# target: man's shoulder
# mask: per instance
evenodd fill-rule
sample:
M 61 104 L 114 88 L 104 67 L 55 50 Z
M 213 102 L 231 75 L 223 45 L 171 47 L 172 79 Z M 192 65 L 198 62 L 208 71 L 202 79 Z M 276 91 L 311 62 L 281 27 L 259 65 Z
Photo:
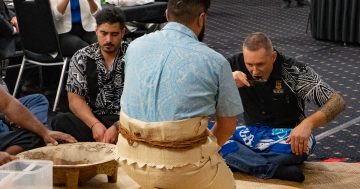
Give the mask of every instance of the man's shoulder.
M 295 58 L 289 57 L 281 53 L 277 52 L 278 53 L 277 57 L 278 61 L 280 61 L 284 69 L 306 69 L 307 67 L 307 65 L 303 63 L 296 60 Z
M 203 42 L 199 42 L 199 43 L 193 45 L 193 46 L 190 51 L 198 52 L 201 55 L 205 55 L 203 56 L 208 57 L 214 59 L 216 61 L 226 62 L 226 58 L 221 54 L 215 50 L 211 48 L 204 43 Z
M 278 52 L 277 59 L 277 60 L 280 64 L 278 65 L 281 65 L 281 72 L 283 76 L 286 75 L 290 74 L 292 77 L 292 78 L 296 77 L 296 78 L 301 76 L 301 75 L 305 74 L 309 71 L 309 67 L 304 63 L 300 62 L 297 60 L 291 57 L 286 56 Z
M 145 34 L 135 39 L 129 43 L 124 41 L 123 43 L 125 43 L 129 45 L 130 46 L 132 46 L 143 43 L 143 42 L 151 40 L 157 40 L 153 38 L 156 37 L 158 35 L 159 31 L 156 31 L 148 34 Z
M 73 58 L 73 59 L 75 58 L 76 60 L 83 59 L 92 58 L 90 59 L 95 59 L 95 57 L 96 57 L 98 53 L 99 47 L 97 43 L 96 43 L 89 45 L 81 49 L 80 49 L 74 53 Z
M 218 52 L 204 44 L 205 43 L 197 43 L 199 44 L 195 44 L 192 46 L 175 46 L 172 52 L 176 54 L 181 56 L 186 57 L 186 59 L 192 62 L 199 62 L 205 63 L 201 65 L 205 65 L 220 68 L 220 67 L 227 66 L 228 62 L 224 56 Z
M 243 54 L 242 52 L 237 52 L 239 53 L 234 54 L 227 58 L 227 60 L 230 62 L 228 63 L 235 64 L 242 64 L 244 63 L 244 59 Z
M 283 71 L 282 69 L 283 76 L 285 72 L 286 73 L 292 75 L 292 76 L 297 78 L 301 76 L 302 75 L 307 73 L 309 69 L 309 67 L 302 63 L 292 62 L 291 62 L 283 65 Z
M 239 52 L 235 54 L 227 58 L 227 59 L 230 64 L 232 71 L 240 71 L 247 72 L 247 70 L 244 63 L 244 59 L 243 54 L 242 52 Z

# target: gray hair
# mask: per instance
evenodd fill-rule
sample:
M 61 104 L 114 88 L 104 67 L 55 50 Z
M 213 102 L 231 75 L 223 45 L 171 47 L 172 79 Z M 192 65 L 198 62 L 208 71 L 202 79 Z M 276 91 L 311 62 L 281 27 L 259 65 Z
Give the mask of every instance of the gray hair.
M 273 51 L 273 47 L 272 43 L 270 39 L 265 33 L 259 32 L 255 32 L 250 34 L 245 38 L 245 39 L 243 43 L 243 49 L 245 49 L 245 48 L 250 51 L 256 51 L 262 48 L 263 48 L 269 53 L 271 53 Z

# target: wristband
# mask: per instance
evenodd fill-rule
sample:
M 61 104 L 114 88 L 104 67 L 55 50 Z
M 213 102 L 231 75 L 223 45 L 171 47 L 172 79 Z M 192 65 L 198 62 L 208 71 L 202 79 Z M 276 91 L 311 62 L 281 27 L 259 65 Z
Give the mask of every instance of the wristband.
M 101 122 L 97 121 L 91 125 L 90 128 L 92 131 L 92 128 L 97 124 Z

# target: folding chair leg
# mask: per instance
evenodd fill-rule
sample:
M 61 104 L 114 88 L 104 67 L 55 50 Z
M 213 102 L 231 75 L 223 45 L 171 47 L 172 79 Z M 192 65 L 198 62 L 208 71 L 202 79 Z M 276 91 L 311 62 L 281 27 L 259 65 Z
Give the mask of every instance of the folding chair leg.
M 13 96 L 16 97 L 17 92 L 19 88 L 20 83 L 22 74 L 24 70 L 26 59 L 27 58 L 23 57 L 22 62 L 18 75 L 17 79 L 13 93 Z
M 67 66 L 68 62 L 68 58 L 65 58 L 64 63 L 63 65 L 61 74 L 59 82 L 57 91 L 54 104 L 53 107 L 53 112 L 55 112 L 59 101 L 62 89 L 63 82 L 65 73 Z

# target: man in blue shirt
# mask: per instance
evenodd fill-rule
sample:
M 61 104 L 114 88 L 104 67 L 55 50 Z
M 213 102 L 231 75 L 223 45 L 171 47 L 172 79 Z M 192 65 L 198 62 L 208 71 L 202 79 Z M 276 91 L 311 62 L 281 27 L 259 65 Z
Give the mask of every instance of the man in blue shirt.
M 125 56 L 125 83 L 121 103 L 122 111 L 120 115 L 120 135 L 118 141 L 119 161 L 125 171 L 144 188 L 207 188 L 236 188 L 232 174 L 218 153 L 218 149 L 228 140 L 235 128 L 236 116 L 243 111 L 242 104 L 233 79 L 230 67 L 226 59 L 221 55 L 200 42 L 204 33 L 207 9 L 210 5 L 210 0 L 169 0 L 166 15 L 169 22 L 162 30 L 139 38 L 131 43 Z M 217 121 L 211 132 L 207 131 L 208 115 L 216 114 Z

